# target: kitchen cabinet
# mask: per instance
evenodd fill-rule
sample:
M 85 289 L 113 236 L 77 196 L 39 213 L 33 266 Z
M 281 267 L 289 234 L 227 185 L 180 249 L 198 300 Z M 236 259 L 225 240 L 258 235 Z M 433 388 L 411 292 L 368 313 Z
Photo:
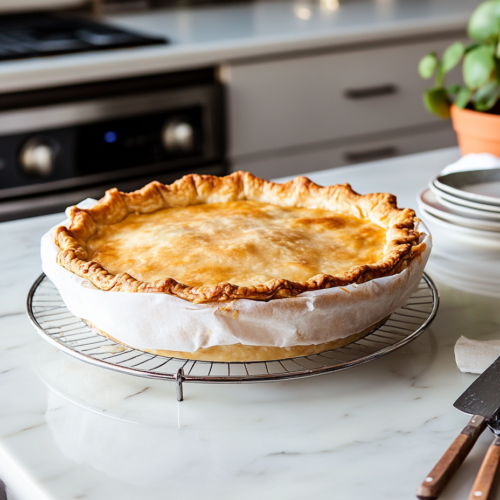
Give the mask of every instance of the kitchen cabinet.
M 402 133 L 393 133 L 376 137 L 363 137 L 339 142 L 333 141 L 324 145 L 314 144 L 293 149 L 289 151 L 281 151 L 265 154 L 240 161 L 236 160 L 232 163 L 232 171 L 247 170 L 260 177 L 269 178 L 293 175 L 327 169 L 338 166 L 347 165 L 420 152 L 424 149 L 429 150 L 439 149 L 445 145 L 456 145 L 456 136 L 451 126 L 433 123 L 423 127 L 410 128 Z
M 373 152 L 373 143 L 392 143 L 390 147 L 377 147 L 375 153 L 399 154 L 456 144 L 449 122 L 442 122 L 427 114 L 421 104 L 421 92 L 429 84 L 418 77 L 417 64 L 420 57 L 430 50 L 442 51 L 450 42 L 464 37 L 467 21 L 478 0 L 454 0 L 452 10 L 448 0 L 408 1 L 403 2 L 363 0 L 336 2 L 309 2 L 281 0 L 261 0 L 252 2 L 200 6 L 195 8 L 163 8 L 152 11 L 115 14 L 104 17 L 105 21 L 117 27 L 171 40 L 169 45 L 74 55 L 70 57 L 49 57 L 38 60 L 4 62 L 0 68 L 0 93 L 10 93 L 129 77 L 221 66 L 228 93 L 228 153 L 234 168 L 246 168 L 251 171 L 261 161 L 276 159 L 276 170 L 268 176 L 282 175 L 277 164 L 289 158 L 295 160 L 315 147 L 321 156 L 328 149 L 340 151 L 348 144 L 350 150 L 330 157 L 329 168 L 350 162 L 343 157 L 352 158 L 351 146 L 356 146 L 354 156 L 358 162 L 373 157 L 356 152 Z M 414 137 L 412 149 L 393 144 L 396 134 L 409 140 Z M 432 131 L 436 134 L 430 147 L 424 137 L 416 134 Z M 324 168 L 324 164 L 308 163 L 300 172 Z
M 418 62 L 423 55 L 436 49 L 439 54 L 452 42 L 463 38 L 462 32 L 452 32 L 443 37 L 431 39 L 403 40 L 345 49 L 248 62 L 234 63 L 227 69 L 229 128 L 229 151 L 233 170 L 244 169 L 259 175 L 272 177 L 322 169 L 384 157 L 405 154 L 455 145 L 456 141 L 450 122 L 441 120 L 427 113 L 422 104 L 422 91 L 431 84 L 419 78 L 417 70 Z M 449 81 L 460 80 L 458 69 L 450 76 Z

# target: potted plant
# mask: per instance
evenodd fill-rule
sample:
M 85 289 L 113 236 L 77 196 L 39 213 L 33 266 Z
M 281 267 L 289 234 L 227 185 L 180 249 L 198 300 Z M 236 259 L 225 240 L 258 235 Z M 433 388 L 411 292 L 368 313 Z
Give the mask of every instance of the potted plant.
M 490 0 L 479 5 L 472 14 L 469 20 L 467 34 L 473 41 L 470 45 L 466 46 L 460 42 L 455 42 L 446 49 L 440 60 L 435 53 L 426 54 L 419 63 L 419 72 L 422 78 L 427 79 L 435 77 L 434 87 L 426 91 L 423 97 L 424 104 L 429 111 L 442 118 L 451 118 L 457 135 L 462 154 L 487 152 L 500 157 L 500 0 Z M 457 84 L 445 86 L 445 75 L 462 61 L 463 85 Z

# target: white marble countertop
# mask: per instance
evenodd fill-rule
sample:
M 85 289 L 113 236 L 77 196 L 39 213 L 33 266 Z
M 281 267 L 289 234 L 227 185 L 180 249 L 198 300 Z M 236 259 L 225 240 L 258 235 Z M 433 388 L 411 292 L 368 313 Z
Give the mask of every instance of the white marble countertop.
M 25 299 L 30 286 L 40 273 L 39 238 L 48 228 L 61 220 L 61 214 L 0 224 L 0 472 L 1 477 L 20 500 L 118 499 L 123 500 L 179 498 L 186 499 L 324 499 L 341 498 L 401 500 L 414 498 L 414 490 L 469 419 L 452 407 L 452 403 L 474 379 L 473 375 L 461 374 L 454 363 L 453 345 L 460 335 L 483 339 L 500 336 L 500 310 L 498 300 L 454 290 L 437 282 L 443 300 L 437 317 L 430 329 L 410 345 L 367 365 L 316 378 L 268 384 L 218 386 L 186 384 L 184 403 L 176 403 L 174 384 L 120 375 L 81 363 L 47 345 L 35 332 L 25 313 Z M 401 206 L 415 206 L 415 195 L 433 174 L 459 156 L 455 148 L 311 174 L 311 179 L 324 184 L 349 181 L 358 192 L 387 191 L 397 194 Z M 466 498 L 490 440 L 487 430 L 443 496 L 443 500 Z
M 337 46 L 436 34 L 464 29 L 470 13 L 477 4 L 477 0 L 370 0 L 353 0 L 340 3 L 336 0 L 259 0 L 249 3 L 236 3 L 190 8 L 167 9 L 151 12 L 109 16 L 104 20 L 118 25 L 145 33 L 169 37 L 171 45 L 87 53 L 5 62 L 0 63 L 0 92 L 9 92 L 35 88 L 201 67 L 237 60 L 308 50 L 331 48 Z

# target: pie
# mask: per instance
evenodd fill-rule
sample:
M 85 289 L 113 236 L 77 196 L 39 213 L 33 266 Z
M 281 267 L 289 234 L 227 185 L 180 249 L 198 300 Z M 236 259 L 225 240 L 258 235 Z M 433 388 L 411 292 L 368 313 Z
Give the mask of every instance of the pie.
M 168 186 L 155 181 L 135 192 L 125 194 L 113 188 L 91 209 L 71 207 L 69 227 L 60 226 L 55 233 L 55 241 L 60 250 L 57 259 L 61 266 L 87 280 L 101 290 L 170 294 L 195 303 L 224 302 L 238 299 L 269 300 L 295 296 L 304 292 L 359 283 L 399 272 L 425 250 L 425 244 L 419 244 L 420 233 L 415 230 L 416 216 L 412 209 L 398 209 L 394 195 L 380 193 L 360 196 L 348 184 L 320 187 L 302 176 L 283 185 L 273 183 L 244 172 L 237 172 L 225 177 L 188 175 Z
M 301 176 L 285 184 L 272 183 L 244 172 L 237 172 L 225 177 L 189 174 L 169 186 L 154 181 L 138 191 L 127 194 L 112 188 L 92 209 L 71 208 L 69 212 L 70 224 L 56 228 L 54 239 L 59 249 L 56 261 L 67 270 L 89 281 L 100 290 L 136 293 L 159 293 L 174 296 L 190 302 L 220 308 L 231 307 L 241 299 L 264 301 L 292 298 L 302 293 L 362 283 L 401 272 L 426 250 L 416 226 L 419 221 L 412 209 L 398 209 L 394 195 L 381 193 L 362 195 L 355 193 L 348 184 L 322 187 Z M 323 344 L 280 347 L 268 345 L 212 345 L 190 353 L 173 350 L 166 345 L 148 352 L 177 357 L 216 361 L 247 361 L 277 359 L 321 352 L 354 342 L 380 323 L 375 317 L 362 331 Z M 93 328 L 105 336 L 114 338 L 94 324 Z
M 231 362 L 245 362 L 279 360 L 302 356 L 307 356 L 333 350 L 342 347 L 355 341 L 365 336 L 376 328 L 382 325 L 387 321 L 388 316 L 380 321 L 364 329 L 360 332 L 342 338 L 319 344 L 301 345 L 286 347 L 266 346 L 244 345 L 240 343 L 229 345 L 217 345 L 205 348 L 200 348 L 193 352 L 174 351 L 165 349 L 142 349 L 143 351 L 160 356 L 206 361 Z M 133 347 L 126 344 L 100 329 L 90 322 L 85 320 L 88 326 L 101 335 L 129 347 Z

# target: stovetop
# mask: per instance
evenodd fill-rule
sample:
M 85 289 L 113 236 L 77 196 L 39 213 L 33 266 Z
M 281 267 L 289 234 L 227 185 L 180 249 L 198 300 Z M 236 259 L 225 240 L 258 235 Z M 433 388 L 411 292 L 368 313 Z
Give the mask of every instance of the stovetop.
M 8 15 L 0 16 L 0 61 L 18 59 L 74 53 L 162 44 L 169 43 L 165 38 L 146 36 L 110 26 L 103 23 L 76 17 L 66 17 L 44 13 L 33 13 L 24 15 Z

